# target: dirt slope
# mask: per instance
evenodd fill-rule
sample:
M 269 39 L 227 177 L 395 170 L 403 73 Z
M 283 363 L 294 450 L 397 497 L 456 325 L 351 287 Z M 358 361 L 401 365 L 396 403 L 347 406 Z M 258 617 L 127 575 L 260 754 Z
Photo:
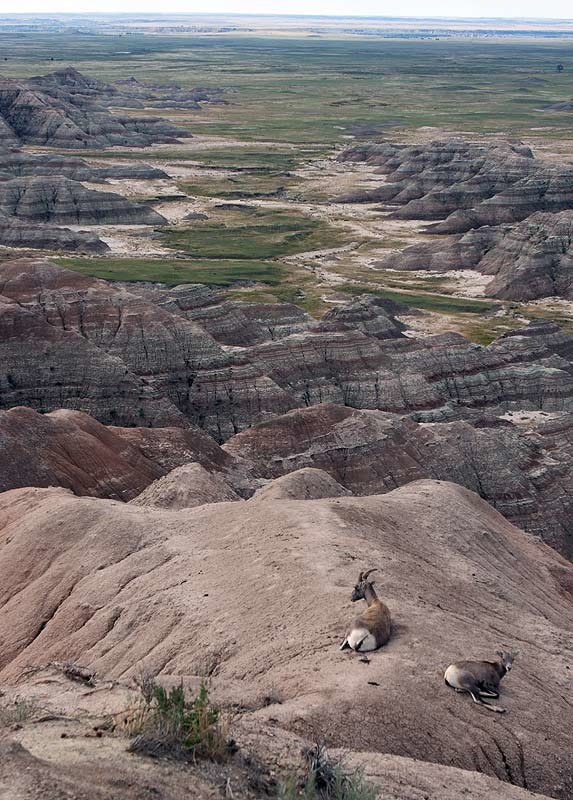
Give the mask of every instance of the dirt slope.
M 573 567 L 551 549 L 530 539 L 466 489 L 447 483 L 423 480 L 382 496 L 312 500 L 260 500 L 216 504 L 175 512 L 74 496 L 61 489 L 20 489 L 0 495 L 0 680 L 10 683 L 30 665 L 71 658 L 107 677 L 126 679 L 145 668 L 168 679 L 196 681 L 198 675 L 211 674 L 216 699 L 238 704 L 261 724 L 267 721 L 305 736 L 322 735 L 333 746 L 401 755 L 482 772 L 558 798 L 569 798 L 573 789 L 570 767 L 573 723 L 570 668 L 573 652 Z M 345 629 L 357 610 L 348 599 L 359 568 L 379 567 L 379 590 L 394 614 L 395 628 L 392 641 L 366 664 L 337 649 Z M 502 703 L 511 711 L 505 718 L 479 709 L 443 685 L 443 669 L 460 657 L 489 657 L 500 644 L 521 649 L 516 668 L 503 684 Z M 265 706 L 264 696 L 279 691 L 284 703 Z

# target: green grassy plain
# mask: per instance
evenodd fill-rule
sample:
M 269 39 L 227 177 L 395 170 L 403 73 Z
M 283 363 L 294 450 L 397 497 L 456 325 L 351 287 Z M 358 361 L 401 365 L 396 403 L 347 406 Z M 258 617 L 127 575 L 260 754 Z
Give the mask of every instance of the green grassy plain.
M 198 35 L 102 35 L 21 33 L 19 35 L 0 34 L 0 49 L 6 60 L 0 63 L 0 76 L 26 77 L 69 65 L 108 81 L 128 77 L 187 86 L 224 87 L 228 104 L 197 112 L 181 113 L 178 119 L 192 130 L 204 130 L 243 141 L 262 141 L 331 146 L 360 126 L 391 130 L 430 126 L 481 133 L 535 134 L 534 128 L 544 128 L 543 136 L 572 139 L 573 129 L 568 112 L 545 112 L 538 110 L 573 96 L 573 68 L 557 72 L 557 63 L 571 64 L 571 39 L 543 38 L 406 40 L 355 38 L 266 37 L 255 35 L 204 36 Z
M 139 159 L 192 166 L 195 175 L 177 180 L 179 191 L 202 200 L 280 200 L 280 207 L 225 213 L 209 210 L 209 220 L 162 229 L 162 243 L 174 251 L 174 258 L 65 258 L 60 262 L 79 271 L 109 279 L 159 281 L 171 285 L 183 282 L 203 282 L 228 288 L 238 298 L 256 297 L 294 302 L 318 316 L 328 307 L 328 290 L 318 284 L 311 269 L 283 261 L 288 256 L 343 246 L 351 241 L 349 230 L 332 219 L 327 223 L 298 209 L 296 202 L 325 202 L 332 195 L 320 186 L 306 185 L 300 168 L 362 139 L 405 139 L 422 126 L 455 133 L 525 138 L 530 145 L 560 149 L 573 139 L 573 112 L 547 112 L 547 106 L 573 97 L 571 39 L 530 37 L 492 38 L 402 39 L 332 35 L 318 37 L 247 34 L 208 35 L 178 34 L 87 35 L 76 33 L 41 34 L 24 32 L 17 35 L 0 33 L 0 77 L 29 77 L 71 65 L 91 76 L 110 81 L 130 77 L 156 83 L 225 88 L 225 104 L 207 105 L 200 111 L 156 109 L 148 113 L 168 117 L 194 134 L 214 137 L 213 146 L 158 146 L 150 150 L 111 150 L 80 153 L 98 159 Z M 350 296 L 368 291 L 460 320 L 460 327 L 477 341 L 485 342 L 513 321 L 498 323 L 490 317 L 493 303 L 451 296 L 451 281 L 369 271 L 356 257 L 369 249 L 400 246 L 400 241 L 358 235 L 360 248 L 347 251 L 329 267 L 349 282 L 342 288 Z M 548 313 L 533 307 L 522 312 L 532 318 Z M 124 113 L 141 114 L 139 108 Z
M 349 240 L 325 223 L 294 212 L 270 211 L 256 211 L 232 222 L 201 222 L 187 228 L 179 226 L 165 229 L 162 235 L 163 243 L 178 251 L 202 259 L 274 259 L 299 253 L 344 245 Z
M 68 269 L 108 280 L 125 281 L 145 281 L 160 282 L 171 286 L 184 283 L 202 283 L 218 286 L 230 286 L 240 281 L 259 282 L 272 286 L 280 284 L 287 272 L 286 268 L 278 262 L 259 260 L 250 260 L 199 259 L 185 260 L 181 259 L 90 257 L 63 257 L 54 260 Z

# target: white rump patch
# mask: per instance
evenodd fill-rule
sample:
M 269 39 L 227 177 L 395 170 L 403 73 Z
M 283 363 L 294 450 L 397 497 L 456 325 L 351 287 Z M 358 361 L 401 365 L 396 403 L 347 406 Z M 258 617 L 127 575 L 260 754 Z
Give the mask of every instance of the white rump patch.
M 365 628 L 357 628 L 352 630 L 348 636 L 348 643 L 353 650 L 356 650 L 359 645 L 359 652 L 371 651 L 377 649 L 377 643 L 375 637 Z
M 458 668 L 454 665 L 450 665 L 446 670 L 444 676 L 445 680 L 451 687 L 460 689 L 463 688 L 458 680 Z

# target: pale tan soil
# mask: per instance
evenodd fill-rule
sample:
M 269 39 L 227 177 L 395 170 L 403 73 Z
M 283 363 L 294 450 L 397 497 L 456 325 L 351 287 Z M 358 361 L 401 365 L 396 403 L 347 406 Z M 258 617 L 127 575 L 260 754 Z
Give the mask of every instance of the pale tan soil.
M 313 500 L 277 499 L 277 491 L 245 502 L 221 502 L 178 511 L 76 497 L 60 489 L 24 489 L 0 494 L 0 587 L 6 599 L 0 619 L 2 681 L 10 694 L 33 700 L 49 712 L 71 716 L 73 707 L 96 719 L 130 701 L 125 687 L 106 684 L 112 678 L 126 685 L 144 668 L 172 685 L 181 680 L 194 691 L 202 675 L 209 674 L 213 698 L 266 732 L 267 750 L 288 751 L 294 734 L 356 752 L 386 793 L 380 797 L 443 800 L 446 779 L 481 798 L 528 797 L 506 783 L 492 784 L 471 773 L 446 774 L 421 762 L 431 761 L 481 772 L 567 799 L 573 709 L 569 700 L 571 648 L 571 564 L 511 525 L 488 505 L 457 485 L 422 480 L 380 497 L 333 497 Z M 122 744 L 98 739 L 72 721 L 55 720 L 41 736 L 42 722 L 13 731 L 31 753 L 61 770 L 98 771 L 98 781 L 126 772 L 131 782 L 177 780 L 178 771 L 165 777 L 156 765 L 123 758 Z M 392 640 L 366 664 L 337 648 L 357 609 L 348 599 L 358 569 L 379 566 L 379 591 L 391 610 L 395 625 Z M 522 652 L 511 675 L 504 680 L 500 702 L 510 710 L 505 718 L 487 712 L 443 685 L 443 669 L 460 657 L 489 657 L 499 645 L 519 647 Z M 30 668 L 68 659 L 96 671 L 102 683 L 94 690 L 63 681 L 45 668 L 30 674 Z M 421 760 L 384 767 L 387 753 Z M 147 799 L 124 786 L 107 796 Z M 309 476 L 303 491 L 324 492 L 323 484 Z M 7 775 L 14 784 L 30 772 L 22 765 Z M 12 760 L 1 759 L 4 774 Z
M 485 296 L 485 289 L 492 279 L 492 275 L 486 275 L 474 270 L 454 270 L 444 273 L 431 273 L 432 277 L 445 278 L 450 282 L 444 286 L 447 291 L 455 296 L 461 297 L 478 298 Z M 424 271 L 411 273 L 420 278 L 428 277 L 428 273 Z
M 166 218 L 169 224 L 176 224 L 185 222 L 184 218 L 188 213 L 198 211 L 204 211 L 204 206 L 197 203 L 192 197 L 187 200 L 170 201 L 154 204 L 154 209 L 159 213 Z M 165 251 L 174 255 L 174 251 L 165 247 Z M 192 222 L 186 224 L 194 224 Z
M 173 256 L 173 251 L 161 246 L 160 241 L 149 238 L 149 234 L 153 232 L 153 227 L 138 225 L 95 225 L 89 227 L 89 230 L 101 238 L 110 247 L 112 256 L 153 257 L 164 256 L 168 255 Z M 69 226 L 71 230 L 86 230 L 86 225 Z
M 554 413 L 542 411 L 511 411 L 499 416 L 503 419 L 507 420 L 515 424 L 528 428 L 534 428 L 541 424 L 564 416 L 566 412 L 554 412 Z
M 414 314 L 397 315 L 397 319 L 407 325 L 407 330 L 403 332 L 405 336 L 416 338 L 432 336 L 442 333 L 449 332 L 460 332 L 460 321 L 454 317 L 439 313 L 423 310 Z
M 573 301 L 555 298 L 544 298 L 539 300 L 531 301 L 523 306 L 525 311 L 540 311 L 549 314 L 553 314 L 558 317 L 566 316 L 573 319 Z
M 164 195 L 171 195 L 179 193 L 177 188 L 173 181 L 169 179 L 141 180 L 122 179 L 110 179 L 105 182 L 99 183 L 82 182 L 86 188 L 94 189 L 100 191 L 111 191 L 116 194 L 126 197 L 135 198 L 143 198 L 154 197 Z

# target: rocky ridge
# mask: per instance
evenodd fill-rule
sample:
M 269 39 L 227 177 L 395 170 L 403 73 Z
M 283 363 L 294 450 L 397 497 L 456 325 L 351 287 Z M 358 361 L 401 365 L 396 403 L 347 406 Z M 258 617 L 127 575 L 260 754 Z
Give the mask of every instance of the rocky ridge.
M 542 538 L 568 558 L 573 559 L 573 531 L 570 526 L 573 510 L 573 418 L 570 414 L 557 423 L 547 422 L 535 430 L 524 430 L 508 422 L 484 419 L 480 421 L 420 424 L 409 418 L 377 411 L 368 411 L 327 404 L 293 411 L 240 433 L 226 442 L 222 449 L 251 466 L 252 474 L 267 480 L 281 479 L 307 469 L 321 469 L 343 487 L 356 495 L 380 494 L 423 478 L 454 481 L 477 493 L 516 525 Z
M 0 211 L 6 219 L 15 219 L 33 223 L 72 224 L 85 224 L 89 225 L 110 223 L 119 224 L 160 225 L 166 222 L 165 218 L 149 207 L 131 201 L 114 193 L 98 191 L 86 188 L 79 182 L 64 177 L 43 175 L 35 177 L 22 177 L 0 182 Z
M 68 68 L 51 74 L 22 81 L 7 79 L 0 81 L 0 113 L 2 141 L 10 146 L 28 144 L 55 147 L 66 149 L 96 149 L 111 146 L 145 147 L 157 142 L 175 142 L 181 137 L 190 137 L 188 131 L 158 117 L 138 117 L 110 113 L 102 102 L 107 96 L 109 105 L 112 96 L 120 106 L 122 94 L 98 80 L 83 75 L 74 69 Z
M 223 450 L 204 433 L 194 427 L 146 429 L 106 427 L 83 412 L 62 409 L 43 415 L 28 407 L 15 407 L 0 413 L 0 492 L 17 487 L 34 486 L 42 487 L 61 486 L 76 494 L 128 501 L 137 497 L 156 480 L 192 462 L 212 475 L 222 474 L 228 486 L 243 492 L 254 483 L 246 466 Z
M 484 295 L 501 299 L 526 301 L 542 297 L 559 297 L 573 300 L 573 211 L 563 211 L 553 214 L 537 212 L 515 226 L 482 227 L 459 236 L 441 238 L 437 241 L 411 246 L 398 253 L 392 254 L 379 263 L 379 267 L 405 270 L 430 270 L 442 272 L 452 269 L 472 269 L 494 277 L 484 290 Z
M 191 133 L 160 118 L 125 116 L 107 111 L 106 104 L 120 106 L 123 100 L 131 107 L 138 102 L 133 97 L 148 98 L 151 106 L 161 92 L 158 87 L 128 81 L 123 90 L 83 75 L 72 67 L 26 81 L 0 80 L 0 244 L 9 247 L 56 250 L 85 253 L 104 253 L 109 247 L 93 233 L 67 230 L 63 225 L 129 224 L 162 225 L 166 220 L 151 208 L 116 194 L 82 186 L 82 182 L 105 183 L 111 179 L 149 180 L 167 177 L 163 171 L 145 164 L 90 165 L 83 158 L 52 153 L 31 153 L 19 149 L 22 144 L 65 149 L 99 149 L 110 146 L 145 147 L 157 142 L 175 142 Z M 172 104 L 185 103 L 184 107 L 221 98 L 218 91 L 188 90 L 168 86 Z
M 164 172 L 144 164 L 120 164 L 109 166 L 93 166 L 80 158 L 48 154 L 36 155 L 13 148 L 0 152 L 0 245 L 30 249 L 44 249 L 96 254 L 109 251 L 109 247 L 95 234 L 88 231 L 73 231 L 63 225 L 130 224 L 160 225 L 166 220 L 151 208 L 114 193 L 85 187 L 81 181 L 105 184 L 111 179 L 130 178 L 140 180 L 166 177 Z
M 292 409 L 325 402 L 409 414 L 424 422 L 470 417 L 485 408 L 496 414 L 519 409 L 559 411 L 571 410 L 573 383 L 571 368 L 573 338 L 552 324 L 542 324 L 503 336 L 487 347 L 475 346 L 456 333 L 419 339 L 404 336 L 388 310 L 375 298 L 353 301 L 347 309 L 334 311 L 324 322 L 314 323 L 297 311 L 297 326 L 304 322 L 302 332 L 289 333 L 293 312 L 287 305 L 285 323 L 266 331 L 266 340 L 249 347 L 225 348 L 197 322 L 188 319 L 189 309 L 172 313 L 162 294 L 158 303 L 106 282 L 73 273 L 49 262 L 23 259 L 0 264 L 0 292 L 6 299 L 2 311 L 11 324 L 2 341 L 5 368 L 2 401 L 4 407 L 26 404 L 46 412 L 62 406 L 84 410 L 107 424 L 171 424 L 186 417 L 221 442 L 247 427 Z M 95 380 L 79 407 L 80 393 L 65 391 L 67 362 L 55 356 L 48 360 L 39 343 L 44 336 L 52 344 L 77 341 L 79 348 L 90 350 L 90 361 L 102 359 L 102 370 L 123 368 L 148 394 L 171 408 L 176 416 L 158 423 L 158 417 L 115 392 L 113 416 L 102 410 L 103 399 L 90 406 L 89 396 L 107 383 Z M 25 328 L 31 314 L 38 345 L 24 349 L 14 330 L 17 318 Z M 193 304 L 193 290 L 183 290 L 187 306 Z M 273 305 L 270 312 L 278 322 L 281 306 Z M 27 386 L 43 387 L 41 394 L 27 392 Z M 199 290 L 199 308 L 205 309 L 205 296 Z M 230 332 L 223 329 L 220 339 L 230 341 Z M 349 314 L 353 321 L 351 331 L 344 320 Z M 363 332 L 356 318 L 364 315 Z M 245 314 L 237 302 L 237 315 Z
M 448 483 L 421 480 L 382 496 L 298 500 L 259 497 L 246 502 L 222 502 L 176 511 L 74 496 L 62 489 L 22 489 L 0 494 L 0 583 L 2 599 L 0 674 L 5 687 L 19 680 L 18 691 L 23 693 L 34 669 L 71 658 L 98 675 L 102 688 L 112 679 L 124 685 L 143 668 L 168 685 L 181 681 L 193 688 L 209 664 L 212 696 L 225 707 L 241 705 L 241 729 L 271 729 L 282 745 L 292 733 L 310 740 L 319 735 L 333 748 L 341 747 L 373 770 L 389 755 L 485 773 L 492 778 L 565 800 L 572 790 L 569 757 L 573 725 L 567 696 L 571 650 L 571 566 L 546 546 L 531 540 L 469 491 Z M 348 599 L 358 569 L 368 565 L 381 569 L 380 592 L 392 611 L 396 627 L 390 643 L 366 665 L 338 650 L 341 634 L 356 611 Z M 510 710 L 503 722 L 443 686 L 443 668 L 456 657 L 488 657 L 500 644 L 521 649 L 517 665 L 503 685 L 503 704 Z M 79 705 L 106 701 L 97 686 Z M 54 686 L 40 680 L 35 697 L 45 699 Z M 263 699 L 280 685 L 280 703 Z M 482 798 L 495 788 L 483 785 Z M 64 685 L 58 694 L 65 703 Z
M 213 467 L 182 445 L 180 455 L 165 459 L 171 439 L 178 454 L 173 428 L 200 430 L 211 437 L 212 459 L 225 459 L 218 445 L 228 439 L 226 450 L 248 467 L 232 487 L 244 497 L 257 489 L 261 482 L 306 467 L 319 467 L 352 492 L 379 493 L 422 477 L 453 479 L 479 493 L 510 518 L 571 556 L 571 450 L 567 443 L 573 391 L 573 337 L 548 323 L 505 335 L 487 347 L 475 346 L 456 333 L 420 339 L 405 335 L 395 315 L 396 308 L 376 298 L 363 298 L 338 308 L 318 322 L 287 306 L 280 320 L 281 304 L 270 305 L 275 325 L 271 331 L 255 319 L 244 329 L 245 312 L 240 303 L 223 302 L 220 311 L 217 294 L 201 286 L 183 286 L 173 290 L 143 287 L 138 291 L 75 273 L 45 261 L 31 259 L 0 263 L 0 348 L 3 370 L 0 376 L 0 407 L 26 406 L 44 414 L 61 408 L 87 412 L 102 424 L 119 426 L 145 457 L 161 464 L 161 474 L 195 460 L 212 472 Z M 534 416 L 561 415 L 561 427 L 526 432 L 508 421 L 514 411 L 529 411 Z M 264 341 L 251 346 L 229 345 L 248 336 L 251 329 Z M 309 437 L 319 443 L 307 453 Z M 217 318 L 230 321 L 217 329 Z M 283 449 L 281 443 L 286 430 L 290 431 Z
M 67 67 L 42 76 L 32 77 L 27 81 L 28 85 L 53 97 L 69 101 L 78 106 L 89 106 L 94 104 L 122 108 L 173 108 L 200 109 L 202 103 L 224 103 L 223 90 L 216 88 L 185 88 L 172 84 L 157 84 L 139 81 L 133 76 L 110 83 L 85 75 L 72 67 Z
M 549 296 L 571 297 L 571 228 L 573 216 L 573 167 L 555 162 L 537 161 L 529 148 L 520 143 L 481 144 L 458 139 L 445 139 L 418 146 L 400 146 L 387 143 L 358 145 L 341 153 L 340 160 L 369 163 L 386 176 L 380 187 L 339 197 L 339 202 L 381 202 L 391 218 L 433 221 L 425 233 L 448 235 L 448 239 L 413 246 L 391 254 L 377 265 L 381 268 L 446 270 L 471 268 L 496 276 L 486 289 L 486 294 L 504 299 L 523 300 Z

